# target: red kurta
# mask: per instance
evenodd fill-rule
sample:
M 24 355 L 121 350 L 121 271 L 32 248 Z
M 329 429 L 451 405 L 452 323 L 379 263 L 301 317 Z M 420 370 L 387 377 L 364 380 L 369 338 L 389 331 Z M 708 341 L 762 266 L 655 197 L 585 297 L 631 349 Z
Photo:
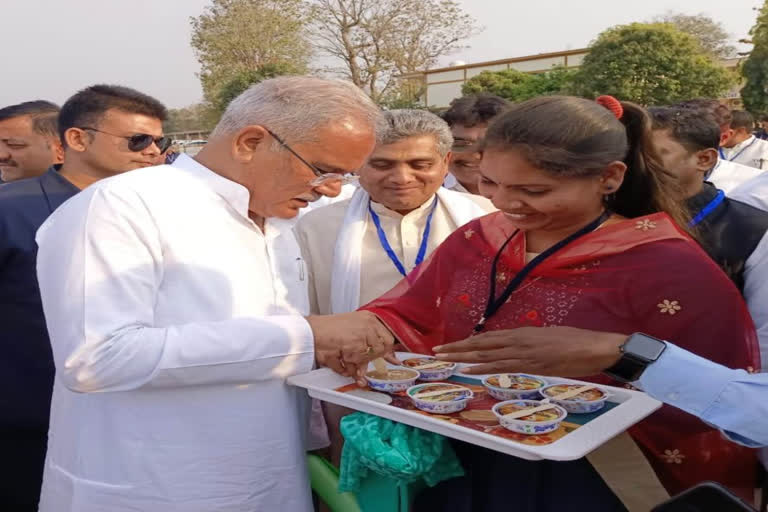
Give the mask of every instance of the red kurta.
M 536 267 L 496 314 L 486 322 L 486 331 L 532 326 L 568 326 L 599 331 L 625 333 L 642 332 L 671 342 L 687 350 L 731 368 L 752 368 L 760 366 L 754 327 L 738 290 L 692 239 L 679 230 L 665 213 L 609 224 L 574 241 Z M 435 346 L 468 338 L 484 312 L 488 298 L 492 261 L 499 248 L 515 230 L 501 212 L 478 219 L 457 230 L 418 268 L 386 295 L 361 308 L 375 313 L 411 351 L 429 354 Z M 629 430 L 669 492 L 675 494 L 705 480 L 718 481 L 751 500 L 755 481 L 756 458 L 754 451 L 729 442 L 717 431 L 693 416 L 667 405 Z M 498 262 L 497 295 L 525 264 L 525 235 L 520 231 L 508 245 Z M 584 380 L 621 385 L 600 374 Z

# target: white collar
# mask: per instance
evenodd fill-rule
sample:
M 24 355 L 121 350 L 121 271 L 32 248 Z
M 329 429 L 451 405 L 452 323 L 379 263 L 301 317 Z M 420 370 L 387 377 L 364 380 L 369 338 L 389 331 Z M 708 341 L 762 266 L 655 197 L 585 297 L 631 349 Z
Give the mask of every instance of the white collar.
M 427 214 L 434 201 L 435 196 L 433 193 L 424 203 L 414 210 L 405 215 L 403 215 L 395 211 L 388 208 L 382 204 L 371 200 L 371 209 L 379 215 L 381 215 L 394 218 L 403 219 L 407 217 L 422 217 Z
M 750 145 L 755 140 L 755 136 L 753 135 L 752 135 L 740 143 L 730 148 L 727 148 L 729 152 L 733 152 Z
M 248 213 L 250 193 L 245 187 L 220 175 L 204 166 L 194 159 L 185 154 L 180 154 L 171 165 L 189 172 L 189 174 L 204 184 L 211 189 L 221 197 L 241 215 L 250 221 Z

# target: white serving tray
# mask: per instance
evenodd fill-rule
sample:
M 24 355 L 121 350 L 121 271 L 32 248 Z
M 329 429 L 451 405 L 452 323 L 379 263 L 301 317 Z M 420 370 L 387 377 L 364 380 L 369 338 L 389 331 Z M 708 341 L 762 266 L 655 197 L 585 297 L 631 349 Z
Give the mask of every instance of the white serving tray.
M 620 404 L 553 443 L 545 445 L 529 445 L 471 429 L 412 411 L 402 409 L 374 400 L 382 394 L 377 392 L 343 393 L 334 390 L 354 382 L 351 378 L 344 377 L 325 367 L 302 375 L 290 377 L 287 382 L 291 385 L 307 389 L 310 397 L 389 419 L 503 453 L 530 460 L 540 460 L 544 459 L 563 461 L 581 458 L 657 410 L 662 404 L 644 393 L 622 388 L 600 385 L 612 394 L 608 401 Z M 569 379 L 546 377 L 552 383 L 578 383 L 582 382 Z M 459 369 L 457 376 L 481 380 L 483 375 L 473 376 L 461 374 Z M 417 354 L 397 353 L 399 358 L 404 359 Z

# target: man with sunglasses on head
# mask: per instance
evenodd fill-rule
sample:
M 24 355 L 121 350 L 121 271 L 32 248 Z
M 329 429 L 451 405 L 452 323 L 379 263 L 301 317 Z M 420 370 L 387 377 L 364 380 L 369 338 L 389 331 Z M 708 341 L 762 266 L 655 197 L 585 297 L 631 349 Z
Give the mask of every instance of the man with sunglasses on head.
M 0 323 L 2 330 L 0 337 L 0 445 L 0 501 L 6 509 L 21 512 L 37 510 L 45 458 L 54 366 L 36 275 L 37 246 L 34 239 L 37 229 L 57 208 L 84 188 L 101 179 L 143 166 L 167 144 L 162 137 L 162 123 L 166 115 L 165 107 L 156 100 L 126 87 L 96 85 L 78 92 L 64 104 L 59 115 L 58 130 L 65 149 L 64 163 L 52 167 L 41 175 L 0 186 Z M 67 265 L 70 253 L 59 253 L 51 271 L 57 271 Z M 72 236 L 70 231 L 61 236 Z
M 181 154 L 172 164 L 134 171 L 93 185 L 58 209 L 38 231 L 38 277 L 57 370 L 52 405 L 51 433 L 40 506 L 40 512 L 244 512 L 263 511 L 310 512 L 312 508 L 305 449 L 309 402 L 306 392 L 285 383 L 288 376 L 309 372 L 317 363 L 351 375 L 392 350 L 393 336 L 373 315 L 310 316 L 305 267 L 292 228 L 297 212 L 322 195 L 337 195 L 346 175 L 362 167 L 373 148 L 381 110 L 358 88 L 347 82 L 300 76 L 273 78 L 253 86 L 231 102 L 206 144 L 194 158 Z M 121 134 L 114 126 L 86 124 L 106 132 Z

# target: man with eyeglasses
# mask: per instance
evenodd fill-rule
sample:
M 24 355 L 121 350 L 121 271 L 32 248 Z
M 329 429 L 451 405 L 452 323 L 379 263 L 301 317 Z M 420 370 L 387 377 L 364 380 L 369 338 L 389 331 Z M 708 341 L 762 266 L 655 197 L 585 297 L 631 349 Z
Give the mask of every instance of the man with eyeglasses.
M 448 110 L 442 114 L 442 118 L 447 122 L 451 129 L 454 140 L 448 176 L 445 181 L 445 187 L 455 191 L 479 195 L 479 187 L 478 182 L 481 154 L 478 150 L 478 145 L 482 140 L 489 125 L 494 118 L 510 107 L 510 103 L 506 99 L 493 95 L 484 93 L 465 96 L 452 101 Z
M 16 181 L 0 186 L 0 324 L 2 331 L 0 339 L 0 450 L 4 454 L 0 461 L 0 501 L 6 509 L 20 512 L 37 510 L 45 458 L 51 396 L 54 377 L 54 364 L 36 276 L 37 248 L 35 234 L 40 225 L 63 203 L 94 182 L 142 166 L 163 148 L 162 123 L 166 115 L 165 107 L 156 100 L 136 91 L 123 87 L 96 85 L 78 92 L 64 104 L 59 115 L 58 128 L 65 150 L 65 161 L 36 177 Z M 71 253 L 62 252 L 56 255 L 51 270 L 56 272 L 67 266 Z M 66 231 L 61 236 L 71 236 L 73 231 Z
M 310 316 L 305 267 L 292 227 L 299 210 L 322 195 L 337 195 L 345 175 L 361 168 L 373 148 L 381 110 L 352 83 L 309 77 L 279 77 L 256 84 L 232 101 L 206 144 L 194 158 L 181 154 L 172 164 L 137 170 L 93 185 L 59 208 L 38 231 L 38 275 L 57 371 L 52 404 L 51 433 L 40 506 L 40 512 L 236 512 L 273 511 L 308 512 L 312 510 L 305 449 L 309 402 L 306 392 L 287 385 L 285 378 L 311 370 L 317 363 L 351 375 L 393 348 L 393 335 L 372 315 Z M 82 123 L 88 127 L 120 135 L 115 127 Z M 83 130 L 107 141 L 118 142 L 114 136 Z
M 367 162 L 359 172 L 359 187 L 350 199 L 308 213 L 298 222 L 295 230 L 307 264 L 311 311 L 318 314 L 334 314 L 351 312 L 390 290 L 419 264 L 457 228 L 494 210 L 492 203 L 484 198 L 445 189 L 442 185 L 447 174 L 453 140 L 450 129 L 444 121 L 432 113 L 421 110 L 400 109 L 385 112 L 385 123 L 379 135 L 377 145 Z M 338 463 L 343 442 L 338 426 L 339 418 L 348 413 L 348 409 L 327 404 L 330 439 L 327 434 L 320 410 L 316 405 L 313 420 L 313 448 L 323 448 L 332 442 L 332 458 Z

